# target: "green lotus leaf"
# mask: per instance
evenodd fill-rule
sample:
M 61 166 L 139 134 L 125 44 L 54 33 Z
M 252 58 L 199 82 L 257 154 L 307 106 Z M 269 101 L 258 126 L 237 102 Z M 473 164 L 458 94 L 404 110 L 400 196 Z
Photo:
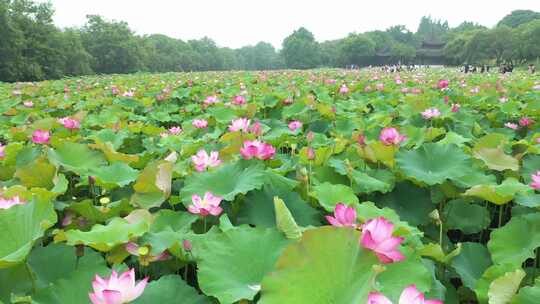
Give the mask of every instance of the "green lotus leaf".
M 365 173 L 357 170 L 353 170 L 352 174 L 351 174 L 354 182 L 353 189 L 358 193 L 366 194 L 376 192 L 386 193 L 392 190 L 393 186 L 394 188 L 395 177 L 393 173 L 387 170 L 374 170 L 368 173 Z
M 376 274 L 374 267 L 378 262 L 374 254 L 363 248 L 359 245 L 360 233 L 354 229 L 327 226 L 305 231 L 300 241 L 292 243 L 285 249 L 275 265 L 274 270 L 265 276 L 262 285 L 260 304 L 302 304 L 306 303 L 317 304 L 333 303 L 337 304 L 366 303 L 368 294 L 371 290 L 373 280 Z
M 146 287 L 142 295 L 131 303 L 135 304 L 176 303 L 180 300 L 182 304 L 210 304 L 213 302 L 208 298 L 199 294 L 195 289 L 190 286 L 178 275 L 166 275 L 155 281 L 149 283 Z
M 0 209 L 0 239 L 0 269 L 18 264 L 23 261 L 30 252 L 35 241 L 44 235 L 45 231 L 56 223 L 57 217 L 51 202 L 42 198 L 37 198 L 25 204 L 13 206 L 7 209 Z
M 523 167 L 521 171 L 521 175 L 524 181 L 528 184 L 532 181 L 531 176 L 531 175 L 537 173 L 535 172 L 540 171 L 540 155 L 536 155 L 528 154 L 523 159 Z
M 519 193 L 515 196 L 514 200 L 516 204 L 523 206 L 533 208 L 539 207 L 540 205 L 540 194 L 534 193 Z
M 132 168 L 125 163 L 121 162 L 116 162 L 109 166 L 105 166 L 97 168 L 91 170 L 91 174 L 101 183 L 108 184 L 113 184 L 122 187 L 128 185 L 137 179 L 139 171 Z
M 475 144 L 472 151 L 476 152 L 484 148 L 490 148 L 494 149 L 506 144 L 509 140 L 509 138 L 507 135 L 499 133 L 490 133 L 478 139 Z
M 428 257 L 436 261 L 444 264 L 448 264 L 454 257 L 460 254 L 461 249 L 461 245 L 462 244 L 458 243 L 455 249 L 448 253 L 445 253 L 443 249 L 440 244 L 434 243 L 430 243 L 425 245 L 416 252 L 423 257 Z
M 488 304 L 488 294 L 490 287 L 491 283 L 498 278 L 501 277 L 507 273 L 515 271 L 521 268 L 506 264 L 500 265 L 493 265 L 486 269 L 476 284 L 475 290 L 474 290 L 477 297 L 479 303 L 484 304 Z
M 464 285 L 472 290 L 476 289 L 476 284 L 486 269 L 492 264 L 490 255 L 487 249 L 484 245 L 477 243 L 467 242 L 461 244 L 461 250 L 459 254 L 452 259 L 451 265 L 459 275 Z
M 355 195 L 353 190 L 348 186 L 337 184 L 333 184 L 325 182 L 321 184 L 314 187 L 311 195 L 316 198 L 321 206 L 329 212 L 333 211 L 336 204 L 341 202 L 347 205 L 350 205 L 359 202 L 358 197 Z
M 88 294 L 93 291 L 92 286 L 92 282 L 96 274 L 105 277 L 111 275 L 111 270 L 107 268 L 105 262 L 100 255 L 91 253 L 88 257 L 86 255 L 79 260 L 79 266 L 71 272 L 67 273 L 53 283 L 49 284 L 46 288 L 39 289 L 36 294 L 32 296 L 32 303 L 37 304 L 82 303 L 89 303 L 89 298 Z
M 533 213 L 520 216 L 515 216 L 504 226 L 495 230 L 491 234 L 488 244 L 488 248 L 495 264 L 507 264 L 519 266 L 527 259 L 534 257 L 534 250 L 540 246 L 540 213 Z
M 483 161 L 488 168 L 499 171 L 510 170 L 515 171 L 519 170 L 519 161 L 515 158 L 504 153 L 501 147 L 496 148 L 480 148 L 474 152 L 474 157 Z
M 461 149 L 454 145 L 446 145 L 438 143 L 425 144 L 416 150 L 402 150 L 396 154 L 396 161 L 398 165 L 407 176 L 430 185 L 441 184 L 448 179 L 458 178 L 464 175 L 464 174 L 471 165 L 470 157 L 464 153 Z
M 167 209 L 163 209 L 155 213 L 156 217 L 149 230 L 146 234 L 137 241 L 141 245 L 149 244 L 151 247 L 151 253 L 155 255 L 159 254 L 168 248 L 171 253 L 176 255 L 180 255 L 180 245 L 187 234 L 191 232 L 191 226 L 198 218 L 197 216 L 186 212 L 175 212 Z
M 258 163 L 253 165 L 248 165 L 248 162 L 239 162 L 223 165 L 218 168 L 214 171 L 194 174 L 186 178 L 184 187 L 181 189 L 180 194 L 185 205 L 191 204 L 191 197 L 193 194 L 202 195 L 208 191 L 228 201 L 232 201 L 237 194 L 245 194 L 252 190 L 261 188 L 265 181 L 265 172 L 262 164 Z
M 102 153 L 90 149 L 87 145 L 70 142 L 64 142 L 55 149 L 49 149 L 48 154 L 49 160 L 54 164 L 58 166 L 62 166 L 71 171 L 81 175 L 87 175 L 91 169 L 97 168 L 106 163 Z
M 532 286 L 527 286 L 520 289 L 518 295 L 514 296 L 511 302 L 513 304 L 536 304 L 538 300 L 539 298 L 540 300 L 540 279 L 536 279 L 535 284 Z
M 450 201 L 446 204 L 444 209 L 445 225 L 447 229 L 457 229 L 463 231 L 463 233 L 470 234 L 477 233 L 488 227 L 491 221 L 489 212 L 486 208 L 460 199 Z
M 456 133 L 452 132 L 448 132 L 445 137 L 441 140 L 439 142 L 440 144 L 451 145 L 455 145 L 461 148 L 462 146 L 463 148 L 464 144 L 471 141 L 471 139 L 462 136 Z
M 480 198 L 488 201 L 498 205 L 503 205 L 509 202 L 513 199 L 516 194 L 520 193 L 524 193 L 530 190 L 528 186 L 521 183 L 515 178 L 510 177 L 506 179 L 499 185 L 481 185 L 475 186 L 468 190 L 462 195 L 467 196 L 471 196 Z
M 82 216 L 88 220 L 92 222 L 98 223 L 102 223 L 114 217 L 125 215 L 129 214 L 133 209 L 128 200 L 126 199 L 119 201 L 109 203 L 106 207 L 94 205 L 93 201 L 89 199 L 83 201 L 71 203 L 67 208 L 67 210 L 72 211 L 77 214 Z
M 385 295 L 396 304 L 400 295 L 404 288 L 414 283 L 418 289 L 423 292 L 429 291 L 433 285 L 432 274 L 425 266 L 419 256 L 409 255 L 404 261 L 397 263 L 392 263 L 385 266 L 385 270 L 376 277 L 376 282 L 377 290 Z
M 131 202 L 133 205 L 148 209 L 154 207 L 158 207 L 170 196 L 171 192 L 172 173 L 174 164 L 172 162 L 165 160 L 150 162 L 139 175 L 133 187 L 135 192 L 131 198 Z
M 490 304 L 505 304 L 509 303 L 517 292 L 520 286 L 522 279 L 526 276 L 525 272 L 521 269 L 514 270 L 516 271 L 506 273 L 503 276 L 496 279 L 491 283 L 488 292 L 488 298 Z
M 199 260 L 198 265 L 198 280 L 201 290 L 206 294 L 218 298 L 220 303 L 231 304 L 242 299 L 251 300 L 259 292 L 262 280 L 265 274 L 271 271 L 276 261 L 285 247 L 289 242 L 282 233 L 274 229 L 251 228 L 243 226 L 210 235 L 201 242 L 194 244 L 201 246 L 197 250 Z
M 67 244 L 72 246 L 82 244 L 103 252 L 110 251 L 115 246 L 129 242 L 131 238 L 139 237 L 149 230 L 150 224 L 147 220 L 144 219 L 131 223 L 127 220 L 123 218 L 114 218 L 106 225 L 102 225 L 100 224 L 94 225 L 90 231 L 84 231 L 73 229 L 64 232 Z
M 380 206 L 384 207 L 388 207 L 396 211 L 396 212 L 402 220 L 406 221 L 412 225 L 422 225 L 427 223 L 430 221 L 429 214 L 437 207 L 432 202 L 430 194 L 428 190 L 419 187 L 409 182 L 403 182 L 396 185 L 392 192 L 382 195 L 377 196 L 376 199 Z
M 273 200 L 275 196 L 280 197 L 284 201 L 287 208 L 291 213 L 295 220 L 299 225 L 304 227 L 309 226 L 316 226 L 320 225 L 320 215 L 318 211 L 305 201 L 301 197 L 297 192 L 293 191 L 291 187 L 286 184 L 280 183 L 274 179 L 274 182 L 267 180 L 262 189 L 249 192 L 245 198 L 245 202 L 239 210 L 237 221 L 240 224 L 251 224 L 260 227 L 266 227 L 268 228 L 276 226 L 276 221 L 275 210 Z
M 18 167 L 14 175 L 16 177 L 20 180 L 22 185 L 28 188 L 37 187 L 48 189 L 52 188 L 54 184 L 53 181 L 56 172 L 56 168 L 52 165 L 44 158 L 40 158 L 26 164 L 28 165 Z

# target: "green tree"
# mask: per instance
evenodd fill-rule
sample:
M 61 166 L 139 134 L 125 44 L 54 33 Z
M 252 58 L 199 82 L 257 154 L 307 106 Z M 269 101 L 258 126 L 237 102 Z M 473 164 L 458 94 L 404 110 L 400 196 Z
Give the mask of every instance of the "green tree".
M 287 67 L 295 69 L 307 69 L 316 67 L 321 63 L 320 47 L 312 33 L 304 28 L 302 27 L 283 40 L 283 47 L 281 53 L 284 58 Z
M 362 65 L 368 63 L 370 59 L 370 57 L 375 55 L 375 42 L 367 36 L 363 34 L 358 34 L 352 33 L 346 38 L 342 41 L 340 49 L 341 55 L 345 62 L 345 64 L 351 64 Z
M 138 39 L 125 22 L 109 21 L 104 20 L 101 16 L 93 15 L 88 15 L 86 24 L 81 30 L 81 37 L 85 48 L 93 57 L 92 69 L 98 73 L 129 73 L 144 70 L 144 52 Z
M 515 28 L 523 24 L 530 22 L 534 20 L 540 19 L 540 12 L 536 12 L 531 10 L 514 10 L 509 14 L 504 17 L 498 24 L 498 26 L 505 25 L 510 27 Z

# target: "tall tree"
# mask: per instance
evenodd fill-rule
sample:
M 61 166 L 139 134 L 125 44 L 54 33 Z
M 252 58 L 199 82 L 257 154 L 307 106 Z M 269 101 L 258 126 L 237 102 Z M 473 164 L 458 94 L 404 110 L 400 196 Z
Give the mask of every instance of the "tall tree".
M 307 69 L 316 67 L 321 63 L 320 47 L 311 32 L 305 28 L 302 27 L 295 31 L 283 41 L 283 47 L 281 53 L 283 56 L 287 67 L 295 69 Z
M 515 28 L 523 24 L 530 22 L 534 20 L 540 19 L 540 12 L 536 12 L 531 10 L 514 10 L 509 14 L 504 17 L 498 24 L 499 26 L 501 25 L 505 25 L 510 27 Z

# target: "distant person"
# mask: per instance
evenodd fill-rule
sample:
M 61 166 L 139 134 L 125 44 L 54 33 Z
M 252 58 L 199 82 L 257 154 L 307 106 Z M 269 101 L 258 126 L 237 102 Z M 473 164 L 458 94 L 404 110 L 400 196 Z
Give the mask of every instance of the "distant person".
M 469 66 L 470 65 L 466 64 L 464 66 L 464 73 L 466 73 L 466 75 L 469 71 Z
M 531 74 L 535 74 L 535 65 L 533 64 L 529 64 L 528 68 L 528 72 Z

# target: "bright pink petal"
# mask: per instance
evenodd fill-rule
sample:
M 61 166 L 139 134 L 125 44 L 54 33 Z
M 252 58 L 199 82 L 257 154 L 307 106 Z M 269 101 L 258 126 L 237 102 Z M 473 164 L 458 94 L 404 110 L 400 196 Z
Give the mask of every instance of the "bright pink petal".
M 410 285 L 404 289 L 399 299 L 399 304 L 423 304 L 424 300 L 424 295 L 417 289 L 415 285 Z
M 325 217 L 329 223 L 333 226 L 339 227 L 342 226 L 340 222 L 333 217 L 331 216 L 325 216 Z
M 103 294 L 104 304 L 123 304 L 122 298 L 122 294 L 120 291 L 112 290 L 105 290 L 101 293 Z
M 386 297 L 383 294 L 375 292 L 371 292 L 368 296 L 368 299 L 367 304 L 392 304 L 392 302 Z

